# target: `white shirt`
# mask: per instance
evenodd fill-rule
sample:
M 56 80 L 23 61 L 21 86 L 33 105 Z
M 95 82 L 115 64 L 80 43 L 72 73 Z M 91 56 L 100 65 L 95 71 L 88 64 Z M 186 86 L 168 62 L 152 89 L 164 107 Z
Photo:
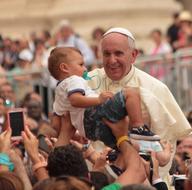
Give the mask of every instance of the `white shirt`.
M 82 78 L 83 77 L 75 76 L 75 75 L 65 79 L 58 84 L 55 91 L 55 100 L 53 105 L 53 109 L 56 114 L 61 116 L 62 115 L 67 111 L 71 112 L 70 113 L 71 121 L 73 126 L 79 131 L 80 135 L 85 136 L 83 121 L 84 117 L 84 108 L 81 108 L 73 107 L 68 99 L 68 97 L 71 93 L 78 92 L 79 92 L 89 97 L 98 97 L 98 95 L 88 86 L 87 81 Z

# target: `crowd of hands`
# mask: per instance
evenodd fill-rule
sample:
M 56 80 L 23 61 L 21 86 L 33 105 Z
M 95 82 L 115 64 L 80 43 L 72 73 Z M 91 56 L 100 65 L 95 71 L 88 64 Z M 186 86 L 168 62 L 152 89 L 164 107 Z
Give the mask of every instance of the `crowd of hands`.
M 48 153 L 45 152 L 39 149 L 39 142 L 37 137 L 32 133 L 27 125 L 26 125 L 21 135 L 22 137 L 22 142 L 27 153 L 27 161 L 20 153 L 19 155 L 16 146 L 20 142 L 12 140 L 12 133 L 11 128 L 7 128 L 5 131 L 0 134 L 0 153 L 4 153 L 8 155 L 11 161 L 14 165 L 14 171 L 22 180 L 25 188 L 23 189 L 29 190 L 33 188 L 30 181 L 26 168 L 26 165 L 31 165 L 31 169 L 32 168 L 39 163 L 46 163 L 48 158 Z M 135 164 L 140 164 L 140 171 L 142 175 L 137 180 L 137 177 L 133 176 L 133 173 L 139 171 L 131 171 L 135 169 L 130 167 L 136 163 L 130 163 L 129 161 L 125 161 L 124 166 L 124 175 L 121 179 L 121 176 L 115 179 L 124 185 L 134 183 L 139 183 L 144 182 L 149 185 L 150 177 L 154 180 L 160 178 L 159 173 L 159 163 L 156 157 L 156 153 L 152 151 L 150 152 L 153 168 L 153 176 L 151 176 L 150 171 L 150 162 L 146 161 L 140 157 L 138 162 L 140 162 Z M 106 159 L 110 148 L 105 148 L 102 152 L 98 152 L 91 144 L 83 153 L 84 158 L 89 160 L 92 165 L 92 170 L 102 172 L 107 164 L 110 164 L 108 160 Z M 128 126 L 129 121 L 127 117 L 126 118 L 114 124 L 104 119 L 104 121 L 111 129 L 116 139 L 127 134 Z M 45 138 L 46 142 L 51 150 L 55 148 L 55 147 L 65 145 L 63 137 L 65 132 L 65 130 L 61 124 L 60 133 L 58 139 L 50 137 Z M 81 137 L 76 133 L 73 139 L 70 140 L 70 143 L 75 146 L 80 150 L 84 150 L 82 148 L 90 142 L 86 139 Z M 49 178 L 48 171 L 47 173 L 46 167 L 42 167 L 41 170 L 36 170 L 33 175 L 40 181 Z M 161 142 L 163 149 L 167 149 L 171 153 L 172 149 L 171 144 L 167 142 L 163 141 Z M 129 150 L 129 154 L 132 151 L 138 151 L 139 147 L 135 142 L 131 140 L 131 144 L 127 145 L 134 148 Z M 65 124 L 70 122 L 69 115 L 65 115 Z M 121 154 L 123 159 L 129 160 L 129 158 L 125 158 L 126 154 Z M 124 183 L 123 177 L 127 177 L 131 180 L 128 180 Z M 130 158 L 130 162 L 134 161 Z M 127 150 L 121 150 L 119 151 L 126 151 Z

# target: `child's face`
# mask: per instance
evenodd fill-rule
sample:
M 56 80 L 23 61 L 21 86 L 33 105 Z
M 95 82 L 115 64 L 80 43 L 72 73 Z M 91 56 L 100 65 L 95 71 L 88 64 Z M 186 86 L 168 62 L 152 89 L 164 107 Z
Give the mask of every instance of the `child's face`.
M 69 64 L 67 64 L 68 76 L 76 75 L 79 76 L 83 76 L 84 71 L 86 71 L 87 70 L 85 66 L 84 67 L 84 62 L 83 58 L 79 53 L 75 52 L 74 53 L 72 56 L 72 59 L 71 59 Z

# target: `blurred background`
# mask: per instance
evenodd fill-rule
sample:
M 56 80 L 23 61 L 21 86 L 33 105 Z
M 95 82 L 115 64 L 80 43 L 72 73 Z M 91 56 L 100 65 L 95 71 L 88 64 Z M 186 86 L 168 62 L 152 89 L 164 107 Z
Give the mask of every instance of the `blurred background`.
M 98 26 L 107 29 L 112 26 L 122 26 L 128 28 L 136 36 L 138 47 L 146 49 L 150 43 L 149 36 L 150 31 L 154 28 L 160 28 L 164 33 L 168 25 L 172 23 L 172 17 L 173 13 L 180 11 L 186 8 L 192 10 L 191 0 L 117 0 L 43 0 L 0 0 L 0 24 L 1 28 L 0 30 L 1 34 L 14 37 L 28 36 L 31 32 L 39 32 L 44 29 L 54 32 L 62 19 L 69 19 L 78 34 L 79 34 L 89 41 L 91 40 L 91 33 L 94 28 Z
M 100 49 L 100 40 L 104 32 L 111 27 L 123 27 L 128 29 L 132 32 L 136 39 L 136 45 L 139 50 L 139 55 L 136 62 L 137 66 L 163 82 L 169 87 L 185 114 L 192 110 L 192 18 L 191 14 L 192 10 L 192 0 L 8 0 L 0 0 L 0 95 L 2 95 L 3 86 L 6 82 L 10 82 L 10 87 L 14 93 L 13 98 L 5 97 L 11 105 L 23 106 L 26 99 L 34 92 L 42 97 L 41 104 L 47 116 L 52 110 L 52 104 L 54 96 L 55 80 L 49 76 L 47 69 L 47 59 L 52 48 L 59 45 L 69 46 L 74 46 L 80 50 L 84 56 L 84 60 L 86 65 L 89 70 L 102 66 L 102 57 Z

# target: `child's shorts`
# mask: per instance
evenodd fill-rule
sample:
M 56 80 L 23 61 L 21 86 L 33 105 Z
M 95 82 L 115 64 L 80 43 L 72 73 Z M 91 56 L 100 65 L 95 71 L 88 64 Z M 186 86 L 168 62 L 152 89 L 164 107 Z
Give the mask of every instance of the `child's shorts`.
M 113 96 L 113 98 L 108 100 L 101 105 L 95 106 L 90 107 L 85 109 L 84 118 L 84 124 L 85 134 L 87 138 L 94 141 L 99 140 L 103 142 L 108 146 L 112 147 L 113 149 L 116 145 L 116 140 L 112 133 L 110 128 L 106 125 L 103 123 L 102 118 L 104 118 L 114 123 L 122 119 L 127 115 L 126 104 L 125 98 L 122 92 L 123 91 L 120 91 Z

